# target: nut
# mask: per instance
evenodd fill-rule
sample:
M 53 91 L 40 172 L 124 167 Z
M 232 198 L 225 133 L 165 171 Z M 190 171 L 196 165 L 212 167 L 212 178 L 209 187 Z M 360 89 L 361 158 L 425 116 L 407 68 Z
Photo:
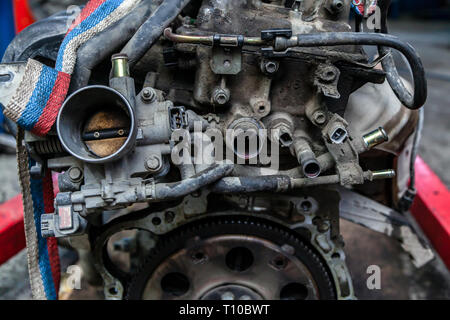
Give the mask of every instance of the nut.
M 277 61 L 271 61 L 263 60 L 261 64 L 261 69 L 263 73 L 271 75 L 277 72 L 279 68 L 279 62 Z
M 141 95 L 144 102 L 152 102 L 154 101 L 156 97 L 156 93 L 153 88 L 147 87 L 145 88 L 144 88 Z

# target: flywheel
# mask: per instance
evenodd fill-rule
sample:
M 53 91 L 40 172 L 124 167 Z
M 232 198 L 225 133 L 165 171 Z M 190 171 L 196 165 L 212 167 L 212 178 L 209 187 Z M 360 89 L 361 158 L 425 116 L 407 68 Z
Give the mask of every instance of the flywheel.
M 247 300 L 280 299 L 296 300 L 335 299 L 336 295 L 332 279 L 324 264 L 317 254 L 293 232 L 265 221 L 246 217 L 223 217 L 193 223 L 175 230 L 163 237 L 150 253 L 143 266 L 135 275 L 131 281 L 127 291 L 127 298 L 132 299 Z

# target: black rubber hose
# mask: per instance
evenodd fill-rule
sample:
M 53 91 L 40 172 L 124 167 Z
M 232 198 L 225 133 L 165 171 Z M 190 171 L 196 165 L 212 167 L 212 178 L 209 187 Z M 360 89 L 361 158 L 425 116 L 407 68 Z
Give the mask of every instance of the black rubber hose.
M 212 186 L 211 191 L 215 193 L 225 194 L 230 193 L 239 193 L 262 192 L 279 192 L 286 191 L 291 188 L 291 180 L 288 176 L 276 175 L 272 175 L 270 176 L 261 176 L 251 177 L 247 176 L 243 177 L 226 177 L 222 179 L 216 183 Z
M 388 57 L 384 59 L 388 66 L 385 69 L 391 87 L 404 105 L 410 109 L 418 109 L 424 105 L 427 97 L 427 85 L 424 68 L 420 58 L 415 49 L 409 44 L 402 41 L 397 37 L 382 33 L 344 32 L 333 32 L 329 33 L 325 32 L 324 33 L 308 34 L 302 34 L 297 36 L 297 43 L 293 45 L 286 39 L 280 39 L 279 46 L 286 46 L 282 41 L 286 41 L 287 46 L 312 47 L 346 45 L 373 45 L 383 47 L 389 47 L 400 51 L 406 58 L 411 68 L 414 80 L 414 95 L 411 95 L 403 84 L 398 74 L 392 58 Z
M 16 62 L 21 61 L 26 61 L 30 58 L 39 57 L 55 61 L 57 57 L 58 49 L 67 31 L 67 22 L 70 18 L 67 12 L 61 12 L 45 19 L 37 21 L 16 35 L 9 45 L 4 54 L 2 59 L 2 63 Z
M 191 177 L 175 183 L 164 183 L 156 184 L 155 187 L 154 200 L 170 200 L 180 198 L 196 191 L 201 188 L 213 183 L 231 173 L 234 167 L 233 163 L 226 163 L 222 164 L 215 164 L 201 172 Z
M 132 10 L 129 14 L 88 41 L 77 50 L 77 61 L 71 81 L 70 89 L 71 93 L 87 85 L 91 76 L 92 70 L 100 63 L 114 53 L 118 52 L 123 45 L 135 34 L 138 29 L 148 18 L 158 5 L 155 1 L 149 0 L 145 0 L 140 2 L 136 8 Z
M 423 83 L 417 83 L 415 72 L 417 67 L 424 67 L 411 64 L 410 65 L 414 78 L 414 95 L 410 93 L 408 89 L 403 82 L 397 70 L 393 56 L 390 54 L 390 49 L 384 46 L 379 46 L 378 51 L 381 56 L 387 55 L 385 59 L 382 60 L 382 64 L 383 68 L 386 72 L 386 76 L 389 84 L 400 101 L 406 106 L 411 109 L 419 109 L 425 102 L 427 94 L 427 88 L 425 76 L 424 75 Z M 392 0 L 381 0 L 378 4 L 380 8 L 381 15 L 380 22 L 380 32 L 383 34 L 388 34 L 387 19 L 388 10 Z M 424 86 L 424 88 L 417 87 L 420 86 Z
M 164 29 L 180 14 L 183 9 L 191 0 L 164 0 L 148 19 L 142 25 L 139 29 L 120 52 L 127 54 L 129 58 L 129 64 L 132 68 L 145 54 L 162 34 Z
M 417 124 L 416 131 L 414 135 L 412 148 L 410 158 L 410 183 L 409 188 L 413 190 L 415 190 L 415 162 L 418 154 L 422 133 L 424 121 L 424 113 L 423 109 L 419 111 L 419 119 Z

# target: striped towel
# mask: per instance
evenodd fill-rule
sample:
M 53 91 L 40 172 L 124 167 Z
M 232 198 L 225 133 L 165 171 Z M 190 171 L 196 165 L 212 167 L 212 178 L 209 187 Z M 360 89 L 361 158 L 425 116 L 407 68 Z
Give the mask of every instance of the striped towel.
M 80 46 L 105 29 L 128 14 L 141 0 L 91 0 L 85 7 L 69 28 L 59 50 L 55 68 L 51 68 L 37 61 L 30 59 L 27 64 L 24 78 L 12 99 L 5 108 L 4 114 L 26 130 L 38 135 L 43 136 L 48 133 L 55 121 L 59 110 L 67 94 L 70 82 L 70 78 L 76 63 L 76 51 Z
M 367 17 L 373 14 L 376 10 L 377 4 L 377 0 L 353 0 L 351 4 L 351 6 L 356 14 L 362 16 Z M 365 12 L 366 2 L 368 2 L 367 8 L 367 12 Z

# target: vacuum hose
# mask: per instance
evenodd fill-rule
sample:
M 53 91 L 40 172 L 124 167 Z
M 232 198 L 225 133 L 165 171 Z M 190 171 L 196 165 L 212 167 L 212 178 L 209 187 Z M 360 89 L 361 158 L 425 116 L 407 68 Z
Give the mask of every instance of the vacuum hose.
M 414 95 L 410 94 L 404 85 L 398 73 L 391 56 L 389 55 L 383 59 L 388 80 L 392 88 L 399 99 L 408 109 L 419 109 L 425 103 L 427 96 L 427 85 L 424 68 L 420 58 L 415 49 L 410 45 L 402 41 L 397 37 L 382 33 L 348 32 L 323 32 L 325 33 L 307 34 L 302 34 L 289 39 L 278 37 L 275 43 L 275 49 L 280 51 L 289 47 L 316 47 L 327 46 L 350 45 L 374 45 L 382 48 L 389 47 L 400 51 L 406 58 L 411 68 L 414 80 Z
M 414 77 L 414 97 L 409 91 L 404 84 L 398 72 L 393 58 L 391 54 L 389 54 L 390 49 L 380 44 L 378 51 L 381 56 L 386 55 L 386 58 L 382 60 L 383 69 L 386 71 L 386 75 L 388 82 L 396 95 L 403 105 L 411 109 L 419 109 L 425 102 L 427 94 L 427 86 L 425 77 L 423 71 L 423 79 L 418 78 L 418 68 L 423 70 L 423 65 L 409 63 Z M 392 0 L 380 0 L 378 3 L 381 12 L 380 27 L 379 31 L 383 34 L 388 34 L 387 19 L 388 10 Z

